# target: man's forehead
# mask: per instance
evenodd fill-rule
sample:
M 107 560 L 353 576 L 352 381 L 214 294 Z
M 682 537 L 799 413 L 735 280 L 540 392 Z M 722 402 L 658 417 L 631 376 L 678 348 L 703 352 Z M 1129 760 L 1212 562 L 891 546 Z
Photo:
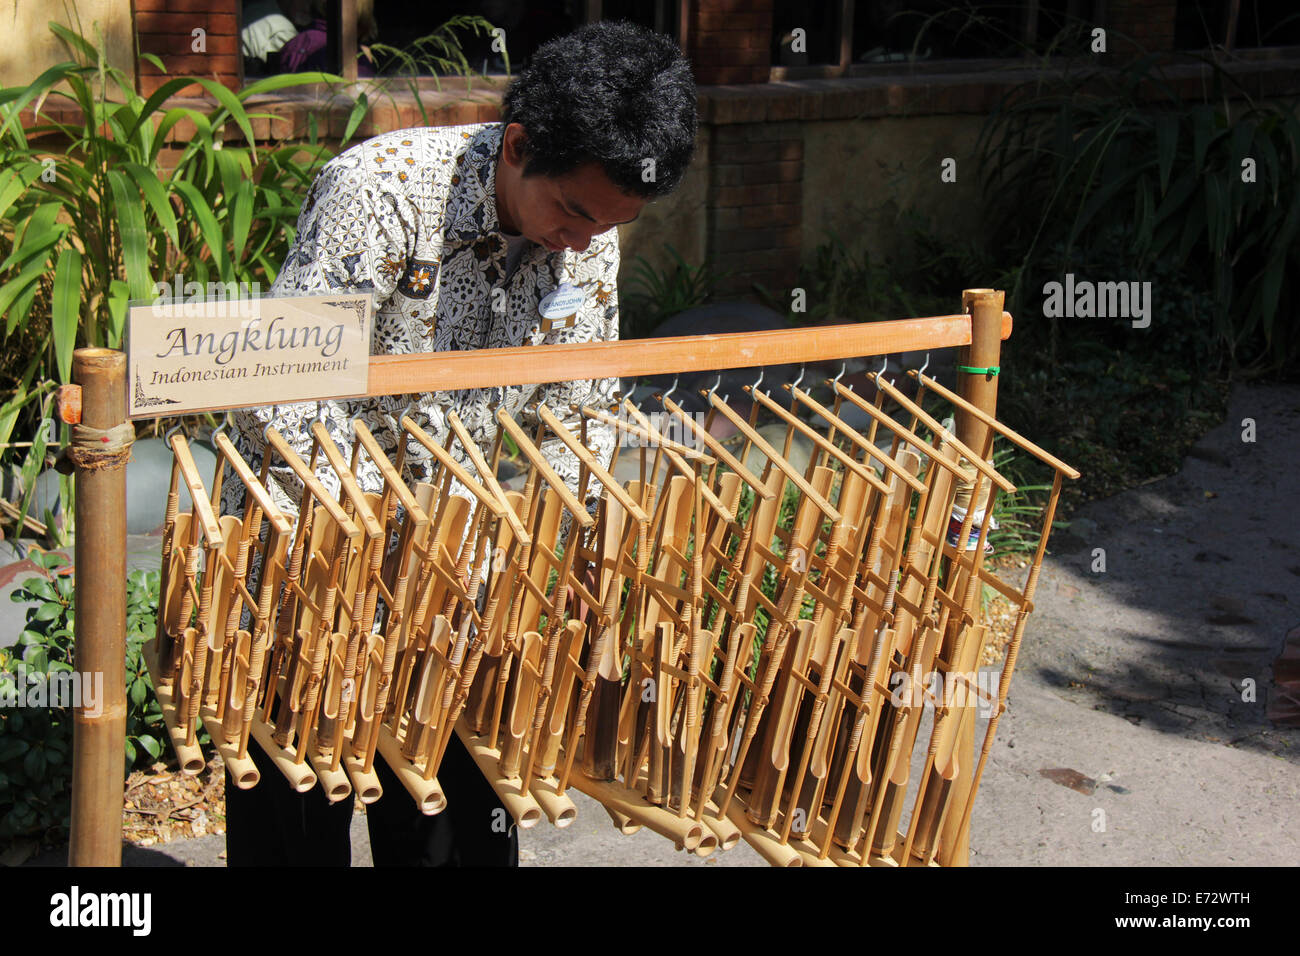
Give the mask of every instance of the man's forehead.
M 562 200 L 574 212 L 592 221 L 622 224 L 636 220 L 646 202 L 643 198 L 627 194 L 614 185 L 598 164 L 590 163 L 556 178 L 557 189 Z

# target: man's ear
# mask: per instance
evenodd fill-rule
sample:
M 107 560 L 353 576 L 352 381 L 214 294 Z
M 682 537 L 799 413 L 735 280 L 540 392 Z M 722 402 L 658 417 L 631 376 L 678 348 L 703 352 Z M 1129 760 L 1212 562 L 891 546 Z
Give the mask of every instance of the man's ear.
M 523 126 L 518 123 L 509 123 L 503 134 L 503 160 L 512 167 L 522 171 L 526 160 L 525 150 L 527 142 L 527 135 Z

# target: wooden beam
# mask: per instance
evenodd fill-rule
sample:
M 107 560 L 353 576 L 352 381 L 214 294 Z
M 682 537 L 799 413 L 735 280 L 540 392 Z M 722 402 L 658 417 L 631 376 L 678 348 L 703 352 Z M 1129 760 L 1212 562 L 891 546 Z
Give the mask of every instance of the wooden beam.
M 419 393 L 493 386 L 506 386 L 609 377 L 627 377 L 821 361 L 970 345 L 971 316 L 949 315 L 809 328 L 631 340 L 377 356 L 371 356 L 368 396 Z M 1009 338 L 1012 326 L 1011 314 L 1003 312 L 1001 338 Z

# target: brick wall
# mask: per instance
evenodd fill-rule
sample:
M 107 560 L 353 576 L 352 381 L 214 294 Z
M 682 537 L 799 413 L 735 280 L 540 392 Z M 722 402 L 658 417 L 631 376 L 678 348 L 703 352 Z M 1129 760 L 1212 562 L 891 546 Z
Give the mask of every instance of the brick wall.
M 165 77 L 155 66 L 142 58 L 139 62 L 138 81 L 141 94 L 150 95 L 169 78 L 179 76 L 200 76 L 214 79 L 231 89 L 238 89 L 239 82 L 238 0 L 133 0 L 133 14 L 141 52 L 157 55 L 168 69 Z M 202 52 L 195 51 L 196 38 L 193 33 L 197 28 L 204 31 Z M 195 94 L 202 91 L 198 86 L 183 89 L 182 94 Z
M 770 49 L 773 17 L 773 0 L 696 0 L 691 5 L 687 37 L 688 51 L 698 84 L 740 84 L 763 83 L 768 80 L 771 63 Z
M 803 132 L 798 121 L 745 123 L 713 127 L 710 153 L 711 165 L 707 198 L 707 251 L 718 273 L 731 273 L 719 282 L 716 290 L 723 295 L 748 293 L 757 281 L 780 295 L 791 285 L 798 271 L 802 240 Z
M 1176 6 L 1176 0 L 1109 0 L 1107 12 L 1107 28 L 1130 39 L 1145 51 L 1154 52 L 1170 51 L 1174 49 Z

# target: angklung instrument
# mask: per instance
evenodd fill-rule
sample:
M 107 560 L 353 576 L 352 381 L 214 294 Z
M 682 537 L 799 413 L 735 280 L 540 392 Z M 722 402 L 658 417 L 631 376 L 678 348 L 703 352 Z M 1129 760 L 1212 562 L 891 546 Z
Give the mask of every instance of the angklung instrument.
M 240 788 L 259 783 L 247 746 L 254 739 L 298 791 L 320 784 L 333 801 L 354 791 L 365 804 L 384 797 L 373 764 L 384 759 L 425 814 L 447 805 L 436 777 L 453 733 L 461 740 L 519 827 L 573 822 L 572 788 L 598 801 L 623 833 L 646 827 L 700 856 L 746 841 L 773 865 L 928 865 L 949 862 L 964 841 L 1019 651 L 1063 481 L 1078 473 L 922 371 L 913 397 L 877 372 L 869 396 L 834 380 L 748 388 L 745 403 L 701 391 L 707 412 L 696 417 L 665 393 L 652 417 L 626 399 L 609 408 L 533 408 L 534 431 L 499 411 L 497 444 L 485 454 L 451 412 L 444 443 L 404 415 L 392 459 L 360 420 L 343 448 L 318 421 L 306 458 L 269 427 L 262 462 L 246 462 L 225 434 L 216 435 L 217 471 L 207 486 L 182 435 L 169 436 L 174 461 L 162 543 L 162 587 L 157 636 L 145 652 L 174 748 L 186 773 L 203 768 L 196 732 L 204 726 Z M 1011 444 L 1055 472 L 1037 517 L 1038 539 L 1024 584 L 1004 580 L 987 560 L 997 501 L 1017 489 L 993 465 L 995 444 Z M 1015 625 L 995 687 L 977 675 L 989 633 L 980 598 L 987 586 L 1016 607 Z M 622 482 L 585 447 L 588 421 L 619 429 L 634 479 Z M 556 438 L 579 460 L 579 484 L 598 502 L 591 511 L 554 471 L 539 448 Z M 272 464 L 288 466 L 304 485 L 296 514 L 280 510 L 265 485 Z M 403 475 L 408 442 L 432 455 L 431 479 L 410 485 Z M 527 474 L 509 491 L 497 477 L 508 438 Z M 214 505 L 229 480 L 245 489 L 242 513 L 218 516 Z M 973 447 L 940 423 L 948 413 L 979 422 Z M 364 456 L 377 465 L 383 487 L 363 491 L 355 476 Z M 796 437 L 812 446 L 806 468 L 791 461 Z M 784 442 L 771 443 L 759 420 L 784 426 Z M 979 715 L 989 717 L 977 755 L 973 742 Z M 194 504 L 188 513 L 177 508 L 182 481 Z M 714 435 L 724 422 L 737 437 L 728 443 Z

